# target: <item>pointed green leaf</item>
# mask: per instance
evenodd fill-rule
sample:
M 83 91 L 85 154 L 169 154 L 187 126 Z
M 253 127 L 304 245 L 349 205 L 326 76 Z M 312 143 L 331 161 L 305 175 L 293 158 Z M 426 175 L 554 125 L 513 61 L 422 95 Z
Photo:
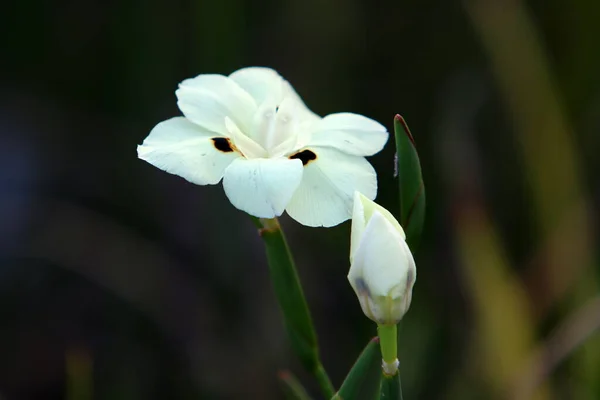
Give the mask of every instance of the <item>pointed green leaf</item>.
M 280 225 L 277 219 L 262 219 L 252 218 L 259 229 L 259 233 L 265 244 L 266 252 L 273 289 L 281 310 L 288 335 L 293 349 L 306 369 L 314 375 L 318 382 L 324 395 L 329 399 L 334 393 L 334 388 L 320 361 L 316 334 L 291 253 Z
M 311 400 L 311 399 L 304 387 L 302 385 L 292 373 L 286 370 L 287 371 L 279 371 L 278 377 L 282 385 L 285 395 L 286 399 L 291 400 Z
M 356 361 L 343 383 L 340 389 L 331 400 L 341 400 L 376 399 L 379 388 L 379 383 L 381 367 L 381 355 L 379 347 L 379 339 L 375 336 L 367 345 Z
M 401 217 L 400 222 L 406 234 L 409 247 L 413 253 L 419 242 L 425 215 L 425 189 L 422 177 L 421 167 L 414 139 L 405 121 L 402 116 L 396 115 L 394 119 L 394 124 L 397 155 L 397 172 L 399 180 L 400 196 L 400 211 Z
M 391 376 L 381 373 L 381 377 L 380 400 L 402 400 L 402 394 L 400 376 L 399 370 L 395 375 Z

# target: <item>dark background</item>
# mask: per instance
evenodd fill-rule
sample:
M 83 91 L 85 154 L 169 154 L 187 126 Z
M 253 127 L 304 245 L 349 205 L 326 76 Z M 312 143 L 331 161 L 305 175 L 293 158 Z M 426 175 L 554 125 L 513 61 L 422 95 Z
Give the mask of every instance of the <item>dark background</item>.
M 317 397 L 317 388 L 290 351 L 270 285 L 262 244 L 249 218 L 228 203 L 221 186 L 196 186 L 138 160 L 135 150 L 156 123 L 179 114 L 174 93 L 178 82 L 201 73 L 229 73 L 248 65 L 272 66 L 291 82 L 310 108 L 321 115 L 347 110 L 372 117 L 391 129 L 396 112 L 408 120 L 420 152 L 429 204 L 422 243 L 416 255 L 418 274 L 411 308 L 400 326 L 399 347 L 404 390 L 406 399 L 600 399 L 600 338 L 594 335 L 600 323 L 597 236 L 600 106 L 600 2 L 589 0 L 344 1 L 340 0 L 242 1 L 137 0 L 19 1 L 3 2 L 0 22 L 0 399 L 282 399 L 276 372 L 290 368 Z M 331 229 L 311 229 L 282 216 L 319 334 L 324 363 L 337 387 L 364 345 L 375 333 L 375 325 L 364 317 L 347 280 L 350 223 Z M 393 171 L 394 142 L 371 159 L 379 174 L 379 202 L 398 215 L 398 196 Z

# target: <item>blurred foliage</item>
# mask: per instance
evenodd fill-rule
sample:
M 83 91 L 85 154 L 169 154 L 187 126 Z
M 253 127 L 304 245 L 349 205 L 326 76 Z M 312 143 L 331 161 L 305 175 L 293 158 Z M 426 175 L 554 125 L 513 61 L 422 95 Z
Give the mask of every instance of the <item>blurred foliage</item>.
M 230 205 L 220 187 L 198 187 L 136 159 L 135 149 L 156 123 L 179 114 L 174 94 L 178 81 L 202 73 L 228 73 L 247 65 L 273 66 L 296 87 L 310 108 L 322 115 L 339 111 L 358 112 L 382 122 L 393 132 L 393 116 L 399 112 L 408 120 L 418 148 L 429 203 L 417 259 L 418 277 L 411 309 L 401 324 L 399 343 L 403 391 L 406 399 L 469 399 L 492 398 L 593 399 L 600 398 L 600 340 L 597 334 L 598 304 L 597 204 L 599 200 L 600 142 L 600 55 L 598 48 L 600 2 L 589 0 L 340 1 L 187 1 L 9 0 L 0 16 L 0 105 L 0 399 L 59 399 L 92 394 L 94 399 L 283 398 L 276 372 L 289 367 L 316 397 L 318 390 L 291 353 L 270 284 L 263 246 L 249 218 Z M 349 223 L 328 230 L 301 227 L 282 217 L 318 334 L 323 362 L 337 388 L 376 328 L 363 315 L 348 282 Z M 378 202 L 399 216 L 397 184 L 393 177 L 393 142 L 371 160 L 380 175 Z

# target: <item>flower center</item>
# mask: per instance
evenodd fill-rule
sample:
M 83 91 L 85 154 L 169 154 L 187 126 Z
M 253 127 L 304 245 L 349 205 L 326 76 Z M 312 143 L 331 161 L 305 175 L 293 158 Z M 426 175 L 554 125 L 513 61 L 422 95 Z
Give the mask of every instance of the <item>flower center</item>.
M 269 103 L 265 102 L 260 106 L 254 120 L 254 136 L 258 142 L 267 152 L 270 157 L 279 157 L 293 150 L 297 142 L 296 125 L 296 120 L 295 116 L 296 106 L 295 102 L 289 98 L 285 98 L 278 104 Z
M 285 156 L 299 148 L 298 121 L 296 114 L 297 103 L 291 98 L 284 98 L 281 102 L 277 103 L 270 101 L 265 101 L 258 109 L 254 116 L 251 132 L 242 132 L 236 123 L 230 117 L 225 117 L 225 125 L 231 139 L 239 151 L 247 158 L 277 158 Z M 301 154 L 309 158 L 301 160 L 305 164 L 317 157 L 309 154 Z

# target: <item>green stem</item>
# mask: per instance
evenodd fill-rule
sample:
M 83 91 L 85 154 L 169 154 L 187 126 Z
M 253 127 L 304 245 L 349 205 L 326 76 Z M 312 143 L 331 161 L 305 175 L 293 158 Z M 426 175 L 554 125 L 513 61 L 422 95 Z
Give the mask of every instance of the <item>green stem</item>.
M 292 347 L 305 368 L 314 375 L 320 386 L 324 396 L 329 399 L 334 395 L 334 388 L 320 360 L 317 339 L 310 314 L 293 260 L 283 232 L 277 219 L 261 219 L 253 218 L 253 222 L 259 229 L 259 233 L 265 244 L 266 252 L 273 289 L 283 315 L 284 321 Z
M 384 362 L 389 363 L 393 363 L 397 358 L 397 324 L 391 325 L 378 325 L 378 335 L 380 339 L 380 345 L 382 357 Z

